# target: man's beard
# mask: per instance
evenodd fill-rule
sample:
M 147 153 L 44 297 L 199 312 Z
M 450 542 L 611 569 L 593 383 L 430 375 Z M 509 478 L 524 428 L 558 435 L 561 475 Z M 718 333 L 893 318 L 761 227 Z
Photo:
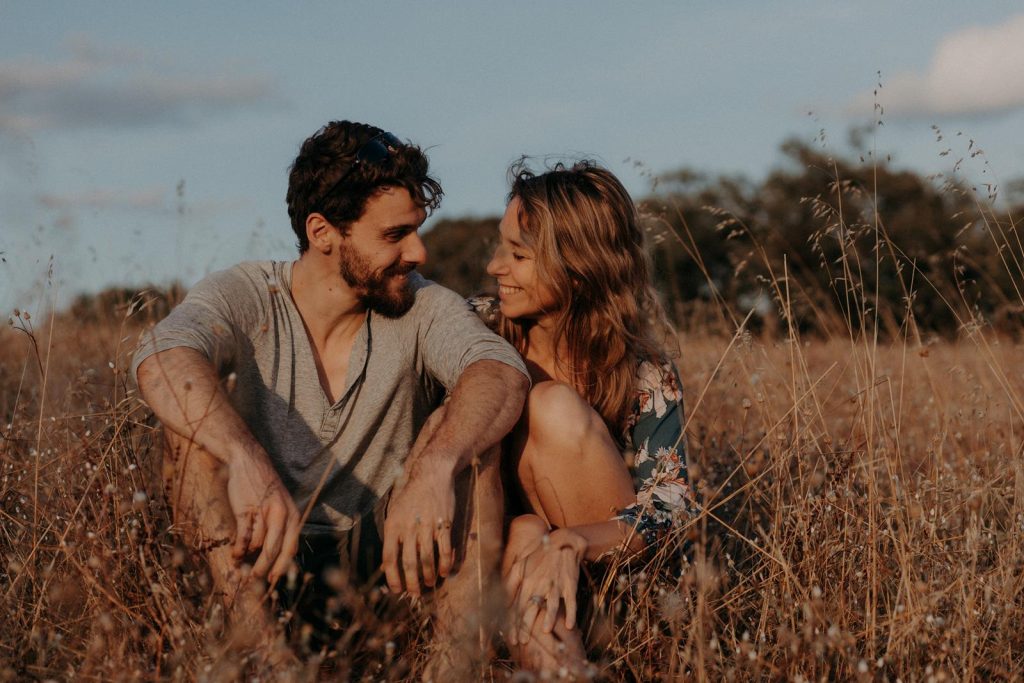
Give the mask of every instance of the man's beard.
M 356 254 L 354 249 L 342 249 L 340 256 L 340 274 L 346 283 L 356 292 L 359 302 L 368 309 L 389 318 L 396 318 L 402 316 L 411 308 L 415 300 L 415 295 L 407 279 L 399 290 L 389 289 L 389 283 L 397 276 L 406 275 L 414 271 L 416 265 L 397 263 L 376 273 Z

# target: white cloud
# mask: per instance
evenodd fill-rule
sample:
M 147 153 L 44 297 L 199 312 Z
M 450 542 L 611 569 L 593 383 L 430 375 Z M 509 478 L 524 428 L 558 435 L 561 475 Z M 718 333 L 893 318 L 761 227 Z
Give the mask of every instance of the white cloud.
M 268 77 L 216 68 L 204 74 L 179 73 L 165 65 L 143 59 L 139 52 L 117 47 L 97 47 L 81 35 L 69 39 L 70 58 L 54 63 L 25 60 L 0 61 L 0 133 L 24 134 L 47 129 L 138 127 L 163 123 L 190 124 L 212 115 L 268 102 L 275 96 L 275 86 Z
M 885 116 L 907 117 L 944 116 L 980 116 L 996 114 L 1024 107 L 1024 14 L 1012 17 L 999 25 L 969 27 L 948 35 L 938 44 L 926 73 L 903 72 L 886 79 L 883 72 L 883 89 L 878 92 L 877 100 L 884 108 Z M 872 93 L 865 93 L 854 99 L 848 109 L 859 114 L 870 110 L 876 98 Z

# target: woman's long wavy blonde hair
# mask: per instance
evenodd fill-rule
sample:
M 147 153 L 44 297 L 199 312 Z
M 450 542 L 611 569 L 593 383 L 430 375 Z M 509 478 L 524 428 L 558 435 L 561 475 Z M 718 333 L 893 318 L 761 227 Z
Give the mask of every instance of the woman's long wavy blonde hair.
M 642 360 L 659 361 L 665 357 L 663 345 L 671 329 L 650 280 L 651 267 L 636 206 L 619 180 L 609 171 L 588 160 L 568 166 L 560 163 L 547 172 L 535 174 L 520 160 L 509 171 L 511 187 L 508 200 L 519 199 L 518 218 L 522 239 L 535 253 L 537 278 L 547 284 L 557 301 L 554 349 L 567 348 L 567 357 L 558 357 L 559 368 L 574 380 L 578 392 L 600 414 L 615 437 L 619 437 L 636 398 L 637 364 Z M 528 328 L 534 321 L 502 319 L 499 332 L 525 355 Z

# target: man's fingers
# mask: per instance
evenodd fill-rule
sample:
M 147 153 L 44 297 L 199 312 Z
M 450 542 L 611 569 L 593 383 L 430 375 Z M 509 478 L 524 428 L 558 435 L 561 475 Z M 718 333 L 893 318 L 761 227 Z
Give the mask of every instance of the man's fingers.
M 301 530 L 299 513 L 294 508 L 290 513 L 286 521 L 285 531 L 280 551 L 273 567 L 270 572 L 270 582 L 275 582 L 288 571 L 292 561 L 298 550 L 299 538 Z
M 419 570 L 422 574 L 424 587 L 433 587 L 436 580 L 434 540 L 434 531 L 429 523 L 418 523 L 415 530 L 420 565 Z
M 384 540 L 384 544 L 382 556 L 382 565 L 389 588 L 393 593 L 397 594 L 401 592 L 402 586 L 398 563 L 398 542 L 397 535 L 385 524 Z
M 420 596 L 419 571 L 419 567 L 417 559 L 417 545 L 414 537 L 402 540 L 402 566 L 404 577 L 406 591 L 413 595 Z
M 420 563 L 419 567 L 422 574 L 423 584 L 423 588 L 434 588 L 436 581 L 434 549 L 432 539 L 427 547 L 420 547 L 419 551 Z
M 248 548 L 252 534 L 252 514 L 247 512 L 236 516 L 236 535 L 232 553 L 233 557 L 237 561 L 244 557 Z
M 264 526 L 267 527 L 265 538 L 261 540 L 262 550 L 253 568 L 253 574 L 258 577 L 263 578 L 276 561 L 282 544 L 286 516 L 282 510 L 270 512 L 271 517 L 267 520 L 266 524 L 257 523 L 257 528 Z
M 451 539 L 452 535 L 450 522 L 439 518 L 438 523 L 439 527 L 436 532 L 438 555 L 438 571 L 441 577 L 447 577 L 451 571 L 454 561 L 454 554 Z
M 258 510 L 252 516 L 252 532 L 246 550 L 247 553 L 253 553 L 263 547 L 267 531 L 268 522 L 264 518 L 264 511 Z

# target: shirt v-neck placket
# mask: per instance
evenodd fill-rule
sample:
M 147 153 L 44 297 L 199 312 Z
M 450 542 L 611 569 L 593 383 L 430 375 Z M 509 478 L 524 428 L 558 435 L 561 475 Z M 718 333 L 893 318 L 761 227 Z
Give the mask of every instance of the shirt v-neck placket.
M 342 419 L 343 413 L 357 391 L 358 387 L 365 381 L 366 369 L 368 363 L 371 334 L 370 323 L 371 317 L 368 311 L 365 321 L 358 334 L 350 359 L 349 367 L 346 376 L 346 389 L 335 405 L 325 405 L 318 435 L 322 442 L 326 443 L 334 440 L 342 426 Z M 324 403 L 327 403 L 326 395 L 322 394 Z

